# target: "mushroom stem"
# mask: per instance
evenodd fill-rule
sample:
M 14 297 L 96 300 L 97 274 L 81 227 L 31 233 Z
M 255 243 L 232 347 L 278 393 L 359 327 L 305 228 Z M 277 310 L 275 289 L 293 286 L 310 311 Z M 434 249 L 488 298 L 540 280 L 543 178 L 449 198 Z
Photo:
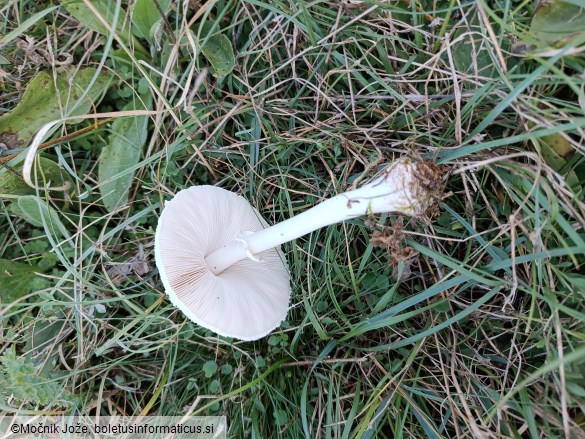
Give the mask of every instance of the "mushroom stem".
M 247 257 L 260 262 L 257 254 L 305 235 L 323 227 L 371 213 L 398 212 L 409 215 L 417 215 L 423 211 L 429 198 L 428 193 L 422 189 L 415 174 L 418 165 L 405 160 L 401 160 L 390 165 L 382 176 L 360 188 L 337 195 L 294 217 L 272 226 L 254 233 L 244 232 L 230 244 L 213 252 L 205 258 L 208 268 L 216 275 L 235 263 Z

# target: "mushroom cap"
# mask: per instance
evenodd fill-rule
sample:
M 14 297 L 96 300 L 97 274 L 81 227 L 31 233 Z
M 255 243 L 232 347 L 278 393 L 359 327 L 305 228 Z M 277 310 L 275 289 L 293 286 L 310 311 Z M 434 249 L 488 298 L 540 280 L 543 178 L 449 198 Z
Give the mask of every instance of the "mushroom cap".
M 255 340 L 268 334 L 283 321 L 289 308 L 290 292 L 290 277 L 284 256 L 278 247 L 257 254 L 261 262 L 256 262 L 246 258 L 234 264 L 216 276 L 207 267 L 205 257 L 220 248 L 229 244 L 244 231 L 254 232 L 269 226 L 246 199 L 232 192 L 213 186 L 195 186 L 178 192 L 173 199 L 165 203 L 157 228 L 155 238 L 155 260 L 165 289 L 172 303 L 196 323 L 221 335 L 246 340 Z

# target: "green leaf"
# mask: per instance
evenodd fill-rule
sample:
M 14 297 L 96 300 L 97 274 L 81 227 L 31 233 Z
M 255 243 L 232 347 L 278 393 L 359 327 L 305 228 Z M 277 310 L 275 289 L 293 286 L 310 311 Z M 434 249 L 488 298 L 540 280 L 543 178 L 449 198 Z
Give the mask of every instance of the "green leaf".
M 434 307 L 435 311 L 443 313 L 449 312 L 450 310 L 449 302 L 446 300 L 440 300 L 436 302 L 435 301 Z
M 36 349 L 42 349 L 47 344 L 54 341 L 56 339 L 63 328 L 64 324 L 62 320 L 54 320 L 43 316 L 35 319 L 32 323 L 32 328 L 29 334 L 29 338 L 24 347 L 24 351 L 27 352 Z
M 116 8 L 116 2 L 111 0 L 90 0 L 91 4 L 98 12 L 101 16 L 113 29 L 122 44 L 128 47 L 133 47 L 135 53 L 147 54 L 148 52 L 139 42 L 135 37 L 128 32 L 128 27 L 124 26 L 124 18 L 126 15 L 124 8 L 120 8 L 117 19 L 117 23 L 114 23 Z M 75 0 L 66 4 L 65 7 L 69 13 L 83 25 L 103 35 L 110 35 L 108 29 L 98 17 L 93 10 L 89 8 L 83 0 Z
M 206 378 L 209 378 L 215 375 L 218 369 L 218 367 L 214 360 L 209 360 L 204 364 L 202 369 L 204 373 Z
M 232 46 L 229 39 L 223 34 L 209 34 L 213 25 L 207 24 L 202 27 L 200 36 L 201 46 L 201 53 L 205 56 L 212 66 L 211 73 L 217 77 L 224 77 L 230 73 L 235 67 L 235 58 Z
M 71 178 L 58 164 L 49 159 L 42 157 L 37 157 L 35 163 L 38 168 L 37 172 L 40 178 L 39 184 L 46 180 L 48 187 L 62 187 L 64 186 L 73 187 Z M 23 163 L 20 164 L 10 169 L 6 169 L 0 176 L 0 198 L 4 195 L 31 195 L 37 192 L 25 183 L 22 176 Z
M 133 25 L 132 32 L 139 38 L 143 38 L 151 42 L 154 30 L 154 26 L 158 24 L 162 19 L 155 5 L 155 0 L 136 0 L 132 12 L 132 19 Z M 158 0 L 158 3 L 165 15 L 170 9 L 170 0 Z
M 460 40 L 452 45 L 452 50 L 453 62 L 458 72 L 467 73 L 478 74 L 485 77 L 496 78 L 500 75 L 497 67 L 492 58 L 490 47 L 488 43 L 489 38 L 479 38 L 476 33 L 483 33 L 478 16 L 474 15 L 471 19 L 470 26 L 475 32 L 471 33 L 466 26 L 459 27 L 452 36 L 453 41 Z M 503 46 L 507 49 L 510 44 L 506 41 L 502 41 Z M 474 59 L 474 63 L 469 61 Z
M 268 344 L 272 346 L 276 346 L 279 344 L 280 340 L 280 338 L 274 335 L 271 335 L 268 340 Z
M 289 417 L 286 411 L 282 410 L 275 410 L 273 414 L 274 416 L 276 425 L 280 427 L 284 426 L 289 421 Z
M 36 227 L 43 227 L 45 223 L 50 231 L 51 230 L 54 235 L 60 234 L 64 237 L 69 237 L 68 231 L 61 221 L 60 221 L 58 213 L 43 200 L 37 196 L 31 195 L 19 197 L 17 204 L 17 209 L 13 209 L 13 212 L 18 214 L 24 218 L 27 222 Z
M 107 143 L 100 154 L 99 173 L 100 191 L 104 205 L 111 212 L 127 203 L 129 191 L 134 180 L 134 166 L 139 162 L 147 136 L 147 130 L 148 116 L 140 116 L 139 117 L 119 118 L 112 123 L 111 134 Z M 132 110 L 135 104 L 130 104 L 125 110 Z
M 0 394 L 6 398 L 10 397 L 14 398 L 15 405 L 26 403 L 31 403 L 34 405 L 45 405 L 53 403 L 58 399 L 61 403 L 65 401 L 70 402 L 76 400 L 68 391 L 57 382 L 52 380 L 48 377 L 37 373 L 35 365 L 27 358 L 23 357 L 17 358 L 15 351 L 15 347 L 13 344 L 10 348 L 6 349 L 0 358 Z
M 12 261 L 4 259 L 0 259 L 0 302 L 5 303 L 10 303 L 29 293 L 45 288 L 48 285 L 46 280 L 37 276 L 36 273 L 42 271 L 38 265 L 31 265 Z
M 581 34 L 585 31 L 585 6 L 582 2 L 572 1 L 571 2 L 559 0 L 549 0 L 545 1 L 541 1 L 534 14 L 529 31 L 531 35 L 547 44 L 559 47 Z
M 212 380 L 209 385 L 209 389 L 210 393 L 215 394 L 219 392 L 221 386 L 219 380 L 215 379 L 216 380 Z
M 367 273 L 362 281 L 363 288 L 366 290 L 371 291 L 385 290 L 389 288 L 389 281 L 388 276 L 380 275 L 373 273 Z
M 59 260 L 57 256 L 53 253 L 44 253 L 38 263 L 38 265 L 43 272 L 45 272 L 49 270 L 55 266 Z M 41 241 L 45 242 L 47 241 L 43 240 Z M 36 240 L 39 241 L 41 240 Z
M 88 113 L 101 99 L 110 82 L 111 76 L 103 72 L 98 75 L 88 93 L 83 100 L 79 100 L 83 93 L 90 85 L 97 70 L 93 68 L 86 68 L 81 70 L 74 76 L 59 71 L 55 78 L 52 73 L 43 71 L 38 73 L 27 86 L 21 100 L 14 109 L 0 118 L 0 143 L 4 143 L 9 149 L 20 147 L 30 141 L 35 134 L 43 125 L 66 116 L 84 115 Z
M 108 35 L 109 33 L 108 29 L 98 17 L 87 5 L 83 0 L 68 2 L 65 7 L 68 12 L 83 25 L 103 35 Z M 112 26 L 115 15 L 115 11 L 116 5 L 114 1 L 108 0 L 91 0 L 90 2 L 92 5 L 104 19 L 108 23 Z M 126 12 L 121 8 L 118 14 L 118 22 L 116 25 L 116 30 L 122 29 L 122 22 Z M 119 36 L 123 37 L 123 32 L 118 32 Z

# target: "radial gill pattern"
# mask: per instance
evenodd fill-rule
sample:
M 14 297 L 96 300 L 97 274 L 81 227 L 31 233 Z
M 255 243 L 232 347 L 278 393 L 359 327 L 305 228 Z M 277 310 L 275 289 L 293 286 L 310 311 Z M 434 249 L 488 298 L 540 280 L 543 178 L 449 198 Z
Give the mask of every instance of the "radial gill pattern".
M 167 293 L 173 304 L 182 310 L 193 321 L 222 335 L 247 340 L 253 340 L 264 336 L 279 325 L 286 315 L 289 306 L 290 288 L 288 269 L 281 249 L 272 249 L 258 254 L 262 262 L 257 262 L 247 259 L 239 261 L 218 275 L 211 273 L 206 266 L 205 257 L 217 249 L 229 244 L 243 231 L 255 231 L 265 228 L 267 224 L 256 210 L 243 197 L 223 189 L 212 186 L 196 186 L 181 191 L 171 200 L 166 203 L 156 231 L 155 246 L 157 265 Z

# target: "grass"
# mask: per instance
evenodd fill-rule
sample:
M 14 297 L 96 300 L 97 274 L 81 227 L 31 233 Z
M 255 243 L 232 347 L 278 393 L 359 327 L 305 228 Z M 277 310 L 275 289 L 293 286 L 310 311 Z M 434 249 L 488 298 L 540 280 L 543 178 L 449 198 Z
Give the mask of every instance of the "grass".
M 585 161 L 583 145 L 583 32 L 542 43 L 532 18 L 551 11 L 534 1 L 452 2 L 411 1 L 367 2 L 196 1 L 175 3 L 146 39 L 133 33 L 139 22 L 130 16 L 134 2 L 103 2 L 110 26 L 82 23 L 89 18 L 57 3 L 13 0 L 0 7 L 0 115 L 16 108 L 25 88 L 40 70 L 59 76 L 88 66 L 109 74 L 109 81 L 91 113 L 110 113 L 98 124 L 92 119 L 56 125 L 37 154 L 58 163 L 59 178 L 45 169 L 32 168 L 37 190 L 28 193 L 20 178 L 27 144 L 8 144 L 0 158 L 0 259 L 24 265 L 4 265 L 0 288 L 1 411 L 10 412 L 77 410 L 81 413 L 171 415 L 188 413 L 227 416 L 230 437 L 363 437 L 582 437 L 585 424 L 585 278 L 582 273 L 585 251 Z M 290 313 L 280 327 L 264 339 L 248 343 L 219 337 L 187 320 L 166 298 L 154 262 L 153 240 L 163 201 L 190 185 L 213 184 L 242 194 L 272 223 L 288 218 L 370 176 L 385 163 L 403 155 L 434 161 L 442 167 L 444 189 L 435 209 L 419 220 L 386 215 L 338 224 L 284 245 L 293 291 Z M 147 135 L 138 159 L 102 178 L 99 157 L 115 135 L 137 144 L 139 135 Z M 216 77 L 205 53 L 223 34 L 235 56 L 235 68 L 224 77 Z M 47 202 L 66 229 L 64 234 L 49 216 L 18 210 L 25 192 Z M 145 133 L 119 129 L 115 121 L 144 109 L 151 111 Z M 68 191 L 43 190 L 60 178 L 71 183 Z M 128 198 L 109 209 L 108 188 Z M 377 234 L 395 242 L 386 249 L 370 242 Z M 132 176 L 127 192 L 110 185 Z M 198 30 L 203 22 L 212 26 L 207 36 Z M 56 119 L 68 114 L 65 100 Z M 20 362 L 8 361 L 12 349 Z

